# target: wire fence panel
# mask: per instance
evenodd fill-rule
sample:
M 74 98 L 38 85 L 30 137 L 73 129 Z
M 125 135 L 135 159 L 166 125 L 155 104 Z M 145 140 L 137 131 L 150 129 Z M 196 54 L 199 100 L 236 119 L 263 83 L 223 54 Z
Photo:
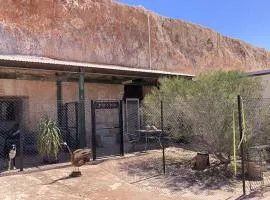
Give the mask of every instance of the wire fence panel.
M 161 128 L 161 109 L 159 104 L 158 106 L 153 109 L 149 109 L 151 108 L 147 107 L 152 105 L 147 105 L 145 104 L 139 108 L 134 109 L 130 109 L 128 115 L 126 120 L 130 120 L 131 119 L 136 118 L 136 120 L 141 122 L 135 127 L 131 129 L 126 129 L 124 134 L 125 142 L 124 146 L 125 148 L 125 153 L 140 152 L 149 150 L 154 149 L 160 149 L 160 138 L 162 133 Z M 138 116 L 141 120 L 137 120 Z
M 161 138 L 162 133 L 161 126 L 161 104 L 156 105 L 150 104 L 144 104 L 138 107 L 138 101 L 134 100 L 131 102 L 127 102 L 126 109 L 126 118 L 124 121 L 135 119 L 136 121 L 136 126 L 134 126 L 134 121 L 132 128 L 125 129 L 124 136 L 124 140 L 125 154 L 128 158 L 120 162 L 119 166 L 121 170 L 121 174 L 120 175 L 122 178 L 130 183 L 139 184 L 143 181 L 157 177 L 163 174 L 163 169 Z
M 103 157 L 116 155 L 120 155 L 120 145 L 121 135 L 120 131 L 119 110 L 119 104 L 117 107 L 113 108 L 109 108 L 95 109 L 95 117 L 96 117 L 95 121 L 96 125 L 95 124 L 96 130 L 95 128 L 96 146 L 96 151 L 97 157 Z M 110 101 L 97 101 L 97 103 L 101 103 L 103 104 L 108 102 L 109 105 Z M 113 103 L 117 103 L 120 104 L 117 101 Z
M 126 99 L 125 105 L 126 117 L 126 121 L 125 119 L 126 125 L 126 132 L 130 134 L 135 134 L 137 130 L 141 129 L 140 128 L 140 108 L 139 99 Z
M 163 188 L 165 192 L 169 190 L 173 193 L 183 191 L 189 188 L 195 191 L 199 188 L 205 188 L 208 190 L 220 189 L 229 190 L 233 190 L 235 178 L 234 174 L 238 177 L 241 172 L 239 168 L 241 162 L 239 149 L 236 147 L 239 142 L 239 135 L 237 121 L 237 107 L 235 99 L 230 101 L 226 100 L 208 100 L 196 102 L 192 101 L 166 102 L 162 102 L 158 101 L 149 103 L 143 102 L 140 108 L 140 129 L 135 131 L 132 138 L 125 139 L 125 155 L 129 157 L 117 164 L 116 168 L 121 168 L 120 175 L 126 181 L 145 187 Z M 124 134 L 128 136 L 129 132 Z
M 179 190 L 183 190 L 188 186 L 192 191 L 199 187 L 204 187 L 209 190 L 216 188 L 224 189 L 232 187 L 234 171 L 231 162 L 233 159 L 233 128 L 232 130 L 233 119 L 234 101 L 230 102 L 226 100 L 201 100 L 199 101 L 193 101 L 163 102 L 164 108 L 164 129 L 165 139 L 164 143 L 166 147 L 165 151 L 166 165 L 166 173 L 174 176 L 169 181 L 176 185 L 180 185 Z
M 16 165 L 17 168 L 19 166 L 16 164 L 19 161 L 18 156 L 20 152 L 18 150 L 17 155 L 14 159 L 14 162 L 10 163 L 9 162 L 9 154 L 11 147 L 13 150 L 13 144 L 15 149 L 20 149 L 21 131 L 22 126 L 24 122 L 24 118 L 23 118 L 21 113 L 25 108 L 24 100 L 23 99 L 15 98 L 5 98 L 7 99 L 2 99 L 0 102 L 0 171 L 9 168 L 9 164 Z
M 150 142 L 148 142 L 148 136 L 146 131 L 146 127 L 145 120 L 146 110 L 142 110 L 139 106 L 139 104 L 138 100 L 132 99 L 134 100 L 128 100 L 126 101 L 125 110 L 126 115 L 125 116 L 126 128 L 124 132 L 124 149 L 125 153 L 141 152 L 147 150 L 149 147 Z M 159 113 L 160 112 L 160 108 L 156 108 L 159 109 Z M 149 127 L 150 129 L 150 125 L 148 125 Z
M 229 188 L 233 191 L 235 179 L 240 184 L 245 176 L 248 181 L 247 185 L 243 180 L 243 193 L 245 187 L 249 192 L 260 189 L 270 183 L 270 144 L 269 131 L 270 99 L 243 99 L 240 109 L 236 99 L 210 99 L 194 101 L 180 101 L 175 102 L 163 101 L 163 112 L 162 121 L 160 121 L 160 115 L 158 110 L 160 102 L 154 102 L 150 104 L 143 104 L 141 110 L 143 114 L 141 124 L 144 125 L 143 129 L 152 124 L 159 128 L 163 127 L 162 136 L 160 140 L 164 150 L 166 175 L 170 176 L 169 184 L 177 186 L 182 185 L 181 189 L 188 187 L 193 188 L 204 187 L 207 189 L 220 189 Z M 239 118 L 242 122 L 243 136 L 241 140 L 240 136 Z M 241 155 L 240 146 L 244 145 L 244 151 Z M 243 174 L 241 169 L 242 165 L 241 157 L 243 160 Z M 158 180 L 152 185 L 157 187 Z
M 164 127 L 169 140 L 173 144 L 187 144 L 197 152 L 206 152 L 217 156 L 224 157 L 224 159 L 229 159 L 232 154 L 232 124 L 233 120 L 232 119 L 233 107 L 226 101 L 214 101 L 210 102 L 206 101 L 197 102 L 189 101 L 182 102 L 172 103 L 166 104 L 168 103 L 164 102 Z
M 62 105 L 58 111 L 57 105 L 28 103 L 27 99 L 17 98 L 1 100 L 0 105 L 0 172 L 6 171 L 10 169 L 15 171 L 20 169 L 38 167 L 50 164 L 66 162 L 70 160 L 69 152 L 59 143 L 66 142 L 71 145 L 70 146 L 75 148 L 77 145 L 77 103 L 70 103 Z M 57 128 L 59 137 L 55 155 L 53 151 L 47 150 L 39 146 L 38 140 L 39 136 L 45 129 L 41 129 L 41 121 L 48 119 L 51 127 L 53 122 Z M 48 149 L 55 143 L 55 139 L 50 139 L 51 143 L 46 143 L 46 148 Z M 44 144 L 47 140 L 43 140 Z M 44 152 L 48 152 L 49 156 Z
M 72 149 L 75 149 L 79 147 L 79 143 L 78 126 L 78 103 L 76 102 L 72 102 L 70 103 L 66 103 L 62 105 L 61 109 L 61 116 L 60 127 L 63 141 L 66 141 Z
M 243 142 L 245 146 L 245 168 L 246 178 L 249 184 L 247 184 L 249 190 L 257 190 L 261 188 L 270 184 L 270 137 L 269 133 L 270 129 L 270 99 L 243 99 L 243 137 Z

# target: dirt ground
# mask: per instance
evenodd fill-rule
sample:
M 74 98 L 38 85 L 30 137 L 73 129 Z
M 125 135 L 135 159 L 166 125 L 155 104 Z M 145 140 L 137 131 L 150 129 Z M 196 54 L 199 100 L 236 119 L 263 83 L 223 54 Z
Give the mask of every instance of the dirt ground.
M 172 148 L 166 150 L 166 172 L 163 176 L 162 163 L 162 155 L 160 151 L 151 151 L 151 153 L 142 154 L 117 160 L 113 159 L 100 164 L 102 169 L 114 174 L 121 179 L 130 184 L 146 191 L 154 192 L 156 194 L 175 199 L 194 199 L 198 200 L 213 199 L 219 200 L 228 199 L 235 199 L 241 196 L 242 190 L 241 181 L 237 181 L 233 179 L 228 178 L 223 174 L 214 170 L 209 172 L 192 170 L 191 168 L 186 166 L 186 161 L 192 157 L 192 152 L 177 148 Z M 180 152 L 181 156 L 177 156 L 180 160 L 171 157 Z M 171 163 L 170 159 L 176 161 L 176 163 Z
M 180 162 L 176 165 L 168 165 L 166 169 L 166 174 L 162 175 L 161 160 L 161 156 L 159 152 L 154 151 L 150 154 L 139 154 L 135 156 L 127 156 L 123 158 L 115 158 L 100 161 L 81 167 L 82 177 L 70 178 L 69 175 L 73 168 L 71 167 L 41 171 L 30 173 L 0 177 L 0 199 L 2 200 L 55 199 L 59 200 L 63 199 L 86 200 L 168 200 L 174 199 L 189 200 L 204 200 L 208 199 L 223 200 L 241 199 L 241 183 L 225 179 L 221 176 L 217 176 L 210 174 L 204 177 L 201 173 L 197 173 L 184 169 Z M 268 191 L 251 195 L 244 199 L 269 199 L 270 195 Z M 184 151 L 180 155 L 187 155 Z
M 1 183 L 0 186 L 0 200 L 34 200 L 55 199 L 60 200 L 64 199 L 81 200 L 126 200 L 128 199 L 133 200 L 138 199 L 143 200 L 158 199 L 156 200 L 167 199 L 171 199 L 160 195 L 158 195 L 152 192 L 143 190 L 125 182 L 116 176 L 104 170 L 97 165 L 89 165 L 81 167 L 81 169 L 83 176 L 76 178 L 68 178 L 69 173 L 72 171 L 72 167 L 51 170 L 21 175 L 15 175 L 3 177 L 0 178 Z

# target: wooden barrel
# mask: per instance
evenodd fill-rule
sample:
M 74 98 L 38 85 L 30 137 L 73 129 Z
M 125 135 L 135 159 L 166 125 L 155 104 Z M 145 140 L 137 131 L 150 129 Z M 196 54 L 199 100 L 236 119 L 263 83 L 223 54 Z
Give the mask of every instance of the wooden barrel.
M 247 170 L 249 178 L 249 179 L 254 180 L 261 180 L 263 177 L 262 170 L 262 166 L 256 161 L 247 161 Z
M 195 169 L 199 170 L 203 170 L 207 168 L 209 165 L 209 154 L 205 153 L 197 153 L 195 161 Z

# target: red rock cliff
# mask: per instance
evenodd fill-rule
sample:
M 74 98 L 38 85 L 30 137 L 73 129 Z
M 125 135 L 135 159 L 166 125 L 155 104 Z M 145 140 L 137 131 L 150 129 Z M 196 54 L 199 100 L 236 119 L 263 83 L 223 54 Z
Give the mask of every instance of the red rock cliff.
M 151 67 L 154 69 L 178 72 L 194 73 L 204 70 L 210 70 L 218 68 L 229 69 L 238 69 L 248 71 L 270 68 L 270 53 L 263 49 L 254 47 L 242 41 L 225 37 L 207 28 L 178 20 L 174 20 L 151 13 L 141 8 L 128 6 L 108 0 L 0 0 L 0 54 L 15 54 L 40 56 L 64 60 L 111 64 L 140 68 L 149 68 L 149 55 L 151 55 Z M 150 52 L 149 49 L 149 37 L 150 39 Z

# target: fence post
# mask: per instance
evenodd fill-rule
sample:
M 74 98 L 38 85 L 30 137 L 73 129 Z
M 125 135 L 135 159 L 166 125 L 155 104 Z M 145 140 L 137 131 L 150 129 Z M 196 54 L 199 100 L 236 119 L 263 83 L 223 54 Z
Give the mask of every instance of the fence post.
M 93 160 L 96 160 L 96 125 L 95 110 L 95 104 L 93 100 L 91 100 L 91 115 L 92 121 L 91 119 L 92 133 L 92 152 Z
M 244 148 L 242 138 L 243 140 L 243 129 L 242 124 L 243 126 L 242 111 L 242 103 L 241 96 L 239 95 L 237 96 L 238 102 L 238 111 L 239 127 L 240 139 L 241 145 L 240 143 L 241 153 L 241 163 L 242 177 L 243 191 L 243 195 L 246 195 L 245 178 L 245 172 L 244 161 L 245 163 L 244 158 Z
M 24 135 L 22 130 L 20 133 L 20 158 L 19 156 L 20 160 L 20 171 L 23 171 L 24 165 L 24 149 L 23 151 L 24 147 L 23 149 L 24 144 L 23 140 L 24 142 Z
M 63 106 L 62 107 L 62 111 L 66 112 L 65 113 L 64 115 L 64 119 L 63 123 L 65 124 L 65 131 L 66 129 L 65 136 L 65 142 L 66 140 L 67 144 L 70 144 L 70 133 L 68 121 L 68 116 L 69 118 L 68 113 L 68 106 L 69 104 L 67 103 L 62 105 L 65 105 Z
M 19 130 L 20 130 L 19 137 L 20 152 L 19 156 L 20 155 L 19 159 L 20 161 L 20 171 L 23 171 L 24 165 L 24 131 L 22 129 L 23 118 L 21 114 L 20 115 Z M 23 109 L 25 105 L 24 102 L 25 101 L 22 101 L 22 105 Z
M 122 108 L 123 104 L 123 100 L 120 100 L 119 103 L 119 124 L 120 140 L 120 155 L 123 156 L 124 156 L 124 140 L 123 125 L 123 106 Z
M 76 126 L 76 148 L 79 148 L 80 143 L 79 142 L 79 129 L 78 114 L 78 109 L 79 107 L 78 104 L 79 106 L 78 102 L 75 102 L 75 112 Z
M 163 163 L 162 161 L 163 165 L 163 174 L 165 174 L 166 170 L 165 154 L 165 148 L 163 143 L 164 137 L 164 128 L 163 113 L 163 101 L 161 101 L 161 124 L 162 136 L 161 140 L 162 138 L 162 153 Z

